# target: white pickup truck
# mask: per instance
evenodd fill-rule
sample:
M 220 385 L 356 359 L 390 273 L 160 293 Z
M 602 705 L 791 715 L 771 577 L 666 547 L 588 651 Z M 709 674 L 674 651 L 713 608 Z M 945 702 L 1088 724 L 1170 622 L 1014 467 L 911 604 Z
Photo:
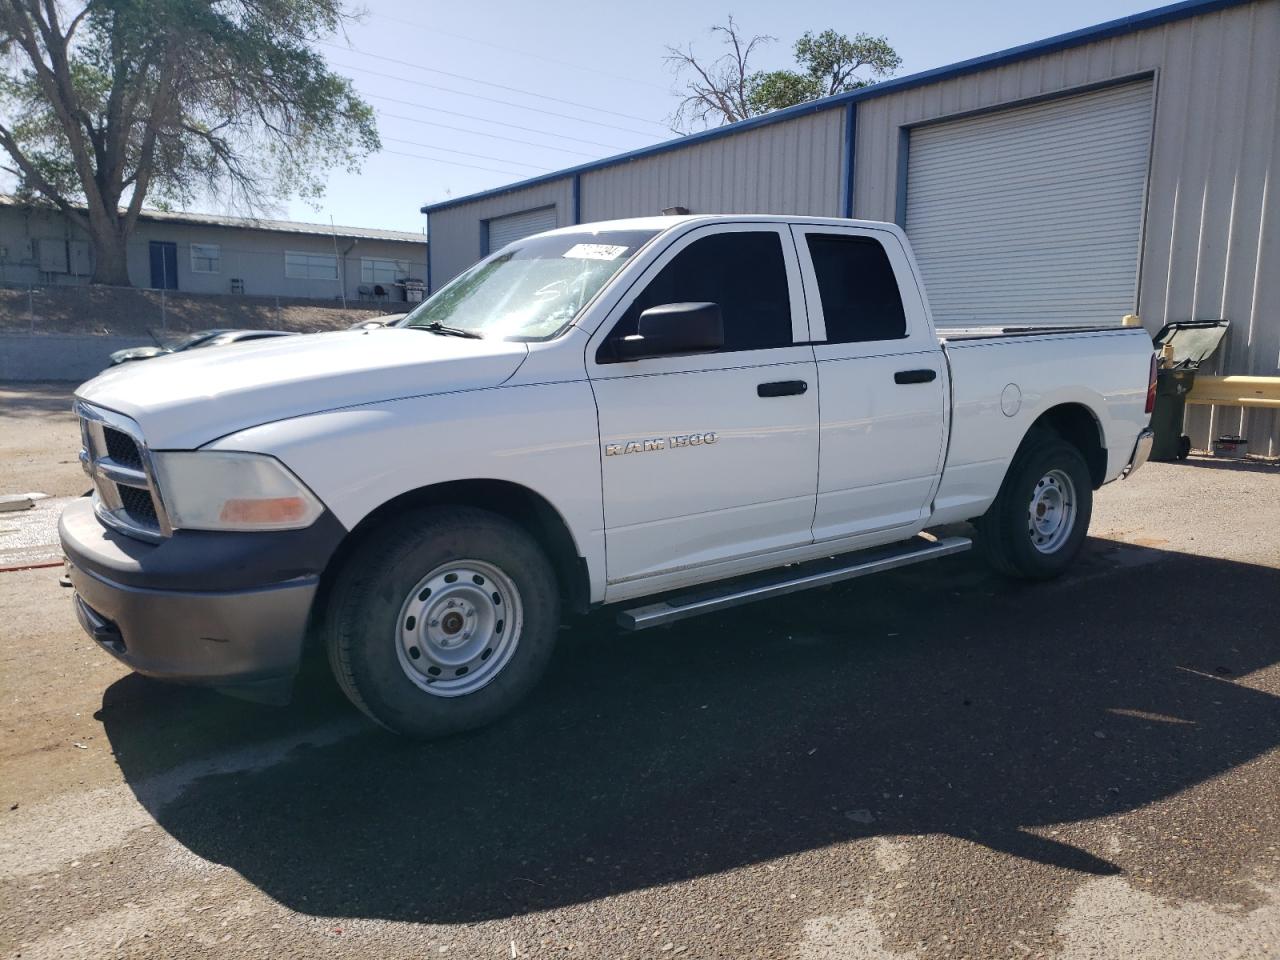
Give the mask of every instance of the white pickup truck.
M 432 736 L 478 726 L 511 709 L 540 678 L 565 611 L 619 603 L 619 622 L 632 630 L 969 549 L 970 538 L 926 531 L 971 519 L 981 551 L 1003 574 L 1051 578 L 1072 562 L 1087 532 L 1094 490 L 1146 461 L 1154 383 L 1151 340 L 1139 327 L 936 331 L 905 234 L 886 223 L 775 216 L 697 216 L 635 219 L 565 228 L 520 240 L 482 260 L 391 327 L 279 339 L 158 359 L 108 372 L 78 390 L 85 462 L 95 493 L 64 511 L 60 531 L 81 624 L 106 650 L 140 672 L 268 699 L 286 696 L 307 645 L 323 646 L 342 688 L 374 721 L 409 735 Z

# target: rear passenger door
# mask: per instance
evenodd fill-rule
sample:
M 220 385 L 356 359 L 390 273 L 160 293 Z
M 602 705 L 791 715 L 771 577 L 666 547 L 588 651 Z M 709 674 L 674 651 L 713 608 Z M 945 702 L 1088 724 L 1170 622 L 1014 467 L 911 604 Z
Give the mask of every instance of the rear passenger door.
M 818 406 L 815 373 L 794 246 L 787 225 L 736 223 L 697 228 L 673 240 L 621 299 L 589 343 L 587 365 L 599 416 L 607 570 L 611 597 L 635 591 L 639 582 L 655 576 L 705 578 L 705 566 L 810 543 L 817 474 Z M 720 306 L 724 328 L 724 348 L 711 353 L 626 360 L 613 351 L 613 342 L 636 331 L 639 314 L 652 306 L 683 302 L 714 302 Z
M 796 225 L 792 229 L 799 255 L 817 366 L 821 415 L 819 474 L 813 532 L 816 541 L 901 530 L 907 535 L 924 524 L 944 459 L 945 425 L 949 407 L 946 362 L 928 323 L 923 302 L 903 246 L 894 233 L 866 228 Z

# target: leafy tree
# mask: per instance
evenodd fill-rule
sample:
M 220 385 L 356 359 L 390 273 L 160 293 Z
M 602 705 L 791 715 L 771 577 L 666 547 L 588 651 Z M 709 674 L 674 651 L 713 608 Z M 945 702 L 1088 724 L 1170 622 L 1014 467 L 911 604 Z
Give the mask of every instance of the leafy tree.
M 752 74 L 748 79 L 748 102 L 749 115 L 756 115 L 800 103 L 811 101 L 825 95 L 820 82 L 813 77 L 790 70 L 776 70 Z
M 726 24 L 711 27 L 730 49 L 715 60 L 702 61 L 695 54 L 691 43 L 681 47 L 668 47 L 667 63 L 684 82 L 682 99 L 671 121 L 677 131 L 728 123 L 865 86 L 872 82 L 892 75 L 901 65 L 901 59 L 885 38 L 859 33 L 851 38 L 828 28 L 818 34 L 808 31 L 793 46 L 796 69 L 753 71 L 750 57 L 761 45 L 776 41 L 769 35 L 756 35 L 746 39 L 731 16 Z
M 380 147 L 373 110 L 354 93 L 350 81 L 332 72 L 309 42 L 337 31 L 348 18 L 340 0 L 85 0 L 70 10 L 66 0 L 0 0 L 0 168 L 17 178 L 19 195 L 53 204 L 88 233 L 94 252 L 94 283 L 128 285 L 125 248 L 145 199 L 160 207 L 185 205 L 201 196 L 214 196 L 239 209 L 257 209 L 290 195 L 319 196 L 325 170 L 336 163 L 352 170 L 359 158 Z

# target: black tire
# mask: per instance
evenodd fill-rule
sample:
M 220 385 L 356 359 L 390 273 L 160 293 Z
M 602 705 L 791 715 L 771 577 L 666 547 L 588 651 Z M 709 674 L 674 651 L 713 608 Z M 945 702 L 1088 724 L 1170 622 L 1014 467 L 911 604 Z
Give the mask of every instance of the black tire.
M 1044 580 L 1058 576 L 1072 563 L 1085 539 L 1091 517 L 1093 489 L 1090 471 L 1078 449 L 1054 433 L 1037 430 L 1026 437 L 1015 455 L 996 499 L 988 511 L 974 523 L 978 534 L 977 545 L 985 560 L 999 573 L 1017 579 Z M 1069 478 L 1073 520 L 1069 529 L 1049 538 L 1032 528 L 1032 505 L 1042 484 L 1054 471 Z
M 467 507 L 431 507 L 396 517 L 364 540 L 346 560 L 330 591 L 322 627 L 332 671 L 347 697 L 369 717 L 394 732 L 417 738 L 434 738 L 488 725 L 516 706 L 538 682 L 551 656 L 559 626 L 559 592 L 552 565 L 534 538 L 515 523 L 493 512 Z M 417 585 L 430 572 L 460 560 L 478 561 L 498 570 L 515 588 L 522 613 L 510 657 L 482 687 L 464 695 L 442 696 L 427 692 L 433 681 L 411 673 L 403 663 L 399 621 L 404 603 L 411 602 Z

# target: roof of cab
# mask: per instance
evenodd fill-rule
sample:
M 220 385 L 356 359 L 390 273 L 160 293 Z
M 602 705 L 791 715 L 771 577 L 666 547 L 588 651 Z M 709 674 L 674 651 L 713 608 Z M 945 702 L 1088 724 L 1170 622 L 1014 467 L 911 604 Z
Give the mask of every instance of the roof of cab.
M 568 225 L 544 232 L 544 236 L 568 234 L 594 234 L 611 231 L 634 230 L 647 230 L 666 231 L 678 226 L 689 224 L 747 223 L 791 224 L 883 230 L 899 234 L 903 231 L 899 226 L 890 222 L 828 217 L 769 214 L 691 214 L 687 215 L 668 215 L 627 218 L 573 225 Z

